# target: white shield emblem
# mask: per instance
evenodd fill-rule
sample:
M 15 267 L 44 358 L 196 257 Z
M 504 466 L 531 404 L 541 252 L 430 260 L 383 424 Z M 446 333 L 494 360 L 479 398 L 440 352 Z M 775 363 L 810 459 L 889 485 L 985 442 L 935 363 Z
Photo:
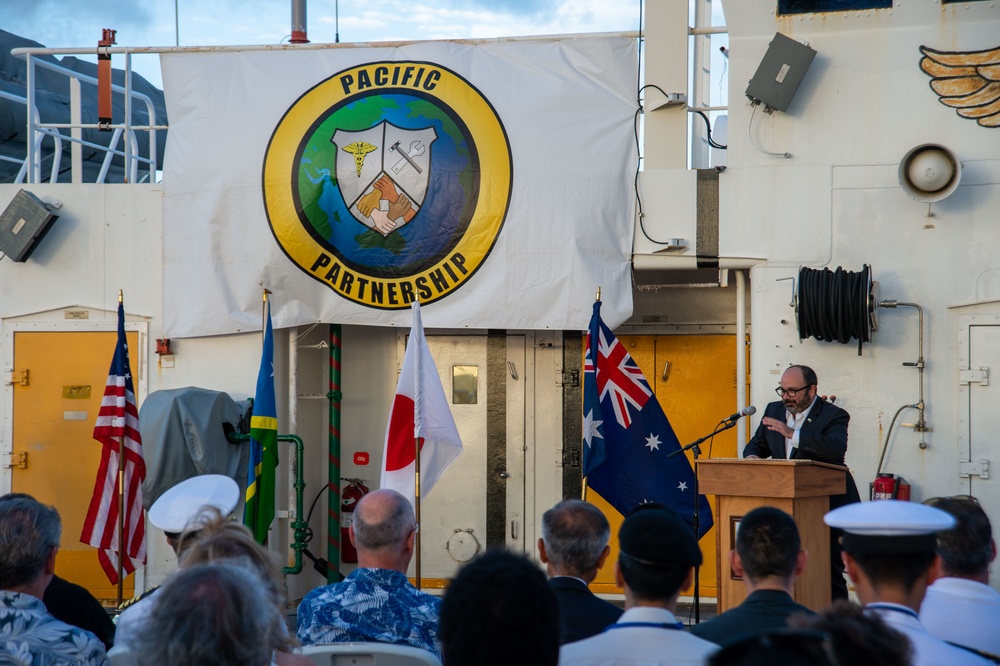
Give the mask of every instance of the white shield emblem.
M 403 129 L 384 121 L 368 129 L 359 131 L 338 130 L 330 140 L 337 146 L 336 176 L 341 193 L 351 213 L 359 222 L 385 236 L 407 224 L 416 215 L 426 196 L 429 179 L 431 158 L 431 144 L 437 139 L 435 127 L 428 127 L 417 130 Z

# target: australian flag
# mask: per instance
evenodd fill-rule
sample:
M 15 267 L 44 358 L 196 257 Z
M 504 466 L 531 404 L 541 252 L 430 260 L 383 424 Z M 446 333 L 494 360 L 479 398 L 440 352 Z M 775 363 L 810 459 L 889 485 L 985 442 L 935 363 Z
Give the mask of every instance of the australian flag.
M 678 439 L 644 376 L 624 347 L 600 318 L 601 302 L 596 301 L 588 333 L 584 375 L 583 472 L 589 486 L 624 515 L 641 503 L 656 502 L 668 505 L 692 527 L 694 508 L 694 472 L 684 453 L 667 459 L 669 454 L 681 448 Z M 711 511 L 705 495 L 698 495 L 699 539 L 714 525 Z

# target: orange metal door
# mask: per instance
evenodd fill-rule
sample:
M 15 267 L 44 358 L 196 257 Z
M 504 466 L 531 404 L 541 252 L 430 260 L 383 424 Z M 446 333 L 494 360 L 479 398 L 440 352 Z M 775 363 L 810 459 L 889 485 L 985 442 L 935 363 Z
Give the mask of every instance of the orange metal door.
M 117 597 L 117 586 L 112 586 L 98 563 L 96 549 L 79 541 L 95 482 L 102 447 L 92 436 L 117 338 L 115 332 L 17 332 L 14 336 L 15 372 L 28 371 L 26 386 L 15 382 L 13 403 L 13 446 L 12 491 L 27 493 L 44 503 L 55 506 L 61 516 L 63 528 L 60 550 L 57 559 L 57 574 L 90 590 L 98 599 L 110 601 Z M 133 595 L 134 575 L 124 580 L 123 595 L 127 598 Z M 137 349 L 137 333 L 131 332 L 126 335 L 131 349 Z
M 668 336 L 619 336 L 620 340 L 640 368 L 653 389 L 682 446 L 711 432 L 719 421 L 733 412 L 736 401 L 736 384 L 735 335 L 694 336 L 672 335 Z M 612 593 L 620 591 L 614 586 L 612 562 L 617 558 L 618 549 L 617 532 L 624 518 L 596 493 L 588 490 L 587 498 L 603 510 L 612 526 L 612 555 L 592 585 L 595 592 Z M 703 555 L 703 564 L 699 572 L 701 597 L 716 597 L 718 592 L 717 573 L 716 534 L 714 526 L 699 542 Z M 736 457 L 735 430 L 729 430 L 701 445 L 701 460 L 710 457 Z M 708 496 L 709 505 L 714 505 L 714 496 Z M 682 594 L 693 595 L 692 588 Z M 691 451 L 685 454 L 692 459 Z

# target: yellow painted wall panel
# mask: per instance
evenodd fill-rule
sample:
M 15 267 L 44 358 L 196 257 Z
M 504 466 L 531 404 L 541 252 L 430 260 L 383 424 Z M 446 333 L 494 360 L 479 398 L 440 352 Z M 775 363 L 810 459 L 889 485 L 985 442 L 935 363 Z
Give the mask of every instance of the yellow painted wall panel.
M 29 384 L 15 386 L 13 417 L 13 451 L 27 451 L 26 469 L 13 468 L 12 491 L 30 494 L 43 503 L 55 506 L 61 516 L 63 528 L 60 549 L 57 559 L 57 574 L 89 589 L 98 599 L 109 600 L 117 598 L 117 586 L 112 586 L 98 563 L 96 549 L 80 542 L 83 523 L 93 491 L 102 447 L 92 436 L 117 338 L 115 332 L 17 332 L 14 339 L 15 368 L 29 370 Z M 134 575 L 124 580 L 123 595 L 127 598 L 133 595 Z M 127 333 L 130 349 L 137 349 L 137 332 Z M 136 371 L 134 358 L 131 368 Z

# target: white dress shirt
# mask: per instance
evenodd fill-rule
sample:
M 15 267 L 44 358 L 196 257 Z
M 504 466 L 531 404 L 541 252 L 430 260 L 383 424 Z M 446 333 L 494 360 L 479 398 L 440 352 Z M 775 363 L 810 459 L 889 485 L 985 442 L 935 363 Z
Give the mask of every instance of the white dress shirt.
M 559 666 L 698 666 L 706 663 L 706 658 L 719 649 L 717 645 L 696 637 L 684 630 L 672 613 L 665 609 L 649 607 L 636 607 L 625 611 L 618 622 L 596 636 L 564 645 L 560 651 Z
M 881 602 L 867 605 L 865 609 L 875 613 L 894 629 L 905 635 L 911 642 L 913 649 L 913 666 L 988 666 L 991 662 L 971 652 L 950 645 L 928 633 L 913 610 L 902 605 Z
M 800 435 L 800 430 L 812 408 L 816 402 L 815 397 L 811 404 L 803 411 L 797 414 L 793 414 L 786 410 L 786 425 L 793 429 L 793 434 L 791 438 L 785 438 L 785 447 L 786 459 L 791 459 L 792 455 L 792 451 L 798 447 Z
M 988 585 L 967 579 L 947 577 L 936 580 L 928 589 L 920 610 L 921 622 L 930 634 L 947 641 L 1000 656 L 1000 593 Z

